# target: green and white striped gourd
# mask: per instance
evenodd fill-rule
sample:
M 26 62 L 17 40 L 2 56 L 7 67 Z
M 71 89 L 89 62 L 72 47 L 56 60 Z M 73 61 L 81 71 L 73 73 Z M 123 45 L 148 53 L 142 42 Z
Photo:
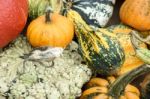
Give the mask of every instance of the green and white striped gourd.
M 93 27 L 102 27 L 106 26 L 106 25 L 111 17 L 113 13 L 113 11 L 114 5 L 116 0 L 66 0 L 67 6 L 69 5 L 70 7 L 67 9 L 71 9 L 77 11 L 82 17 L 84 21 L 88 24 Z
M 68 18 L 73 21 L 75 26 L 75 30 L 79 44 L 80 51 L 84 59 L 89 65 L 93 69 L 98 73 L 106 75 L 114 73 L 119 67 L 123 64 L 125 56 L 124 53 L 123 49 L 120 45 L 119 41 L 117 40 L 116 35 L 107 31 L 107 29 L 100 29 L 95 31 L 88 25 L 85 22 L 81 17 L 76 11 L 70 10 L 67 15 Z

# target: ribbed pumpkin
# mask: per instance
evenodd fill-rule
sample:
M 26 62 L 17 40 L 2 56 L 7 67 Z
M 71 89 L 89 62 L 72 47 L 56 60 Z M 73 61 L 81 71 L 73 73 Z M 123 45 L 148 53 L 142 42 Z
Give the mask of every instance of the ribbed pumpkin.
M 70 9 L 71 9 L 79 13 L 85 22 L 92 27 L 102 27 L 106 26 L 106 25 L 111 17 L 113 13 L 113 10 L 115 3 L 116 0 L 63 0 L 66 1 L 64 4 L 65 9 L 69 10 Z
M 128 84 L 136 78 L 142 75 L 143 74 L 150 72 L 150 65 L 141 65 L 141 66 L 136 68 L 136 69 L 131 70 L 131 71 L 124 74 L 120 76 L 115 80 L 115 78 L 113 77 L 108 77 L 107 79 L 99 78 L 93 78 L 89 81 L 85 87 L 86 88 L 83 92 L 80 98 L 81 99 L 141 99 L 139 98 L 140 94 L 139 90 L 135 87 L 131 85 Z
M 81 99 L 112 99 L 111 95 L 110 97 L 108 93 L 109 91 L 109 87 L 112 87 L 110 86 L 115 80 L 115 78 L 111 76 L 111 77 L 106 78 L 108 79 L 100 78 L 93 78 L 87 83 L 85 87 L 87 88 L 83 91 L 83 92 L 80 98 Z M 125 89 L 123 93 L 122 94 L 119 99 L 141 99 L 139 98 L 140 94 L 139 90 L 135 87 L 129 84 L 128 84 Z
M 144 31 L 149 30 L 150 30 L 150 0 L 125 0 L 125 1 L 121 7 L 120 12 L 120 18 L 122 22 L 138 30 Z
M 45 46 L 60 47 L 65 47 L 72 41 L 74 34 L 74 26 L 72 22 L 65 17 L 56 13 L 51 13 L 49 8 L 49 10 L 47 10 L 46 14 L 41 16 L 36 19 L 32 21 L 28 27 L 27 32 L 27 37 L 32 46 L 37 47 Z
M 76 11 L 70 10 L 68 13 L 67 17 L 74 22 L 75 26 L 75 31 L 77 35 L 78 43 L 79 41 L 79 51 L 80 51 L 82 56 L 84 59 L 94 71 L 101 74 L 108 75 L 115 73 L 116 73 L 116 70 L 120 68 L 124 61 L 124 53 L 123 49 L 120 45 L 119 41 L 117 39 L 116 34 L 114 34 L 110 32 L 109 33 L 107 29 L 102 29 L 94 30 L 88 25 L 85 22 L 81 17 Z
M 125 54 L 125 61 L 118 72 L 118 75 L 124 74 L 124 73 L 129 71 L 145 63 L 137 57 L 135 51 L 134 47 L 131 42 L 131 37 L 130 33 L 134 30 L 133 29 L 125 25 L 121 24 L 118 25 L 115 25 L 108 27 L 108 31 L 112 31 L 111 32 L 116 34 L 117 37 L 120 42 L 122 47 L 123 47 Z M 139 47 L 147 48 L 146 47 L 146 45 L 138 40 L 135 41 L 138 42 L 139 42 Z

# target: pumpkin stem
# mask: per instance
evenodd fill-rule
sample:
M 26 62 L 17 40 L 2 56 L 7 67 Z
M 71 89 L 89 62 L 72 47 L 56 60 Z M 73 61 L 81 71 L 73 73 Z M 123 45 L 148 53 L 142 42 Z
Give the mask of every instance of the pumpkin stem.
M 45 18 L 46 20 L 45 21 L 46 23 L 50 23 L 51 20 L 50 15 L 53 11 L 52 12 L 52 8 L 48 6 L 46 9 L 45 15 L 46 13 Z
M 149 64 L 145 64 L 141 66 L 133 70 L 132 70 L 129 72 L 121 76 L 110 86 L 108 94 L 114 98 L 112 99 L 119 99 L 119 98 L 122 94 L 122 93 L 125 89 L 125 88 L 127 85 L 128 84 L 137 77 L 148 72 L 150 72 L 150 65 Z

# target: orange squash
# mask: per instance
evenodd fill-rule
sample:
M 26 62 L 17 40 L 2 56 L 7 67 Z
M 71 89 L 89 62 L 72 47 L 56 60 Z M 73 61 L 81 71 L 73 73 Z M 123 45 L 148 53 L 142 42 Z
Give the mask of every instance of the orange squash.
M 65 47 L 72 41 L 74 34 L 74 26 L 72 22 L 64 16 L 60 15 L 56 13 L 52 13 L 49 8 L 48 8 L 45 15 L 43 15 L 32 21 L 28 27 L 27 32 L 27 37 L 32 46 L 37 47 L 45 46 L 60 47 Z
M 107 78 L 108 79 L 98 78 L 92 78 L 85 86 L 85 90 L 83 90 L 83 92 L 80 98 L 81 99 L 140 99 L 140 94 L 141 94 L 137 88 L 129 84 L 131 82 L 136 78 L 140 76 L 149 72 L 150 72 L 150 65 L 146 64 L 145 65 L 141 65 L 141 66 L 134 69 L 120 76 L 116 79 L 113 77 L 112 76 Z
M 113 97 L 109 96 L 108 92 L 109 94 L 109 87 L 111 87 L 110 85 L 116 80 L 115 77 L 111 76 L 111 77 L 106 78 L 108 79 L 98 78 L 92 78 L 86 85 L 86 87 L 85 92 L 84 90 L 80 98 L 81 99 L 113 99 L 111 98 Z M 129 84 L 128 84 L 125 89 L 123 93 L 122 94 L 119 99 L 139 99 L 140 94 L 139 90 L 135 87 Z
M 121 7 L 120 10 L 120 18 L 122 22 L 138 30 L 143 31 L 150 30 L 150 0 L 125 0 L 125 1 Z
M 141 65 L 145 63 L 136 56 L 134 48 L 131 42 L 130 33 L 132 30 L 133 32 L 133 29 L 125 25 L 121 24 L 118 25 L 114 25 L 107 28 L 111 31 L 111 32 L 116 34 L 117 37 L 120 42 L 120 43 L 124 50 L 125 56 L 125 61 L 119 70 L 118 70 L 117 74 L 120 75 L 125 73 L 135 68 L 140 66 Z M 136 41 L 139 42 L 140 45 L 138 46 L 145 48 L 146 48 L 146 45 L 138 40 Z

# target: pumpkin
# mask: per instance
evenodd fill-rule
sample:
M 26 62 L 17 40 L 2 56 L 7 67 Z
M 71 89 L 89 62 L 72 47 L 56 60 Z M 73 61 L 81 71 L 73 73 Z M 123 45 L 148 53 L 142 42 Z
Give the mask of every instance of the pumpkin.
M 97 73 L 105 75 L 108 75 L 116 73 L 116 70 L 119 69 L 122 64 L 123 64 L 125 56 L 124 53 L 123 49 L 120 45 L 119 41 L 117 39 L 116 35 L 107 31 L 107 29 L 100 29 L 96 30 L 92 29 L 89 25 L 88 26 L 85 22 L 81 17 L 78 12 L 71 10 L 70 10 L 67 15 L 68 18 L 74 22 L 75 26 L 75 33 L 77 34 L 77 38 L 79 43 L 79 51 L 80 51 L 83 58 L 91 68 L 92 69 Z
M 134 69 L 129 72 L 126 73 L 120 76 L 115 80 L 115 78 L 113 77 L 108 77 L 107 79 L 99 78 L 93 78 L 86 84 L 86 88 L 88 88 L 84 90 L 80 98 L 81 99 L 141 99 L 139 98 L 140 94 L 139 90 L 135 87 L 129 84 L 132 81 L 136 78 L 142 75 L 143 74 L 150 72 L 150 65 L 141 65 L 141 66 Z
M 51 6 L 51 8 L 52 8 L 54 12 L 59 13 L 61 12 L 62 7 L 63 3 L 62 0 L 28 0 L 29 4 L 29 17 L 32 19 L 34 19 L 38 17 L 39 16 L 43 15 L 45 12 L 45 10 L 47 6 Z
M 28 14 L 28 4 L 27 0 L 0 0 L 0 14 L 1 12 L 0 17 L 0 48 L 1 48 L 5 47 L 8 43 L 15 39 L 16 39 L 16 38 L 23 29 L 26 23 Z
M 149 95 L 150 91 L 150 74 L 147 74 L 144 79 L 142 83 L 139 85 L 141 85 L 142 99 L 150 99 L 150 93 Z
M 81 99 L 109 99 L 111 96 L 108 95 L 109 87 L 111 87 L 110 85 L 115 81 L 115 77 L 111 76 L 111 77 L 106 78 L 108 79 L 100 78 L 93 78 L 85 85 L 86 89 L 83 92 L 80 98 Z M 129 84 L 128 84 L 125 89 L 123 93 L 122 94 L 119 99 L 141 99 L 139 98 L 140 94 L 139 90 L 135 87 Z
M 118 70 L 117 74 L 120 75 L 125 73 L 131 70 L 144 64 L 144 62 L 139 58 L 138 57 L 137 55 L 136 57 L 136 52 L 133 45 L 132 45 L 131 41 L 131 37 L 130 33 L 134 30 L 133 29 L 123 24 L 118 24 L 120 25 L 113 25 L 109 27 L 108 26 L 108 31 L 109 31 L 116 34 L 117 37 L 120 42 L 122 47 L 123 47 L 125 55 L 125 61 L 122 66 L 119 67 L 122 67 Z M 139 45 L 139 47 L 144 48 L 146 48 L 146 45 L 140 41 L 136 39 L 135 42 L 137 42 Z
M 63 0 L 67 2 L 64 3 L 64 8 L 68 10 L 71 9 L 78 12 L 82 17 L 85 22 L 92 27 L 102 27 L 106 26 L 106 25 L 111 17 L 113 12 L 113 8 L 116 0 Z M 67 11 L 63 11 L 66 12 L 67 14 Z
M 54 12 L 54 13 L 51 12 L 49 7 L 48 7 L 49 9 L 47 9 L 46 14 L 41 16 L 36 19 L 32 21 L 28 27 L 27 32 L 27 37 L 32 46 L 37 47 L 46 46 L 59 47 L 63 47 L 63 48 L 67 46 L 72 40 L 74 35 L 74 27 L 72 22 L 65 17 Z
M 120 18 L 122 22 L 138 30 L 143 31 L 150 30 L 150 9 L 149 4 L 150 6 L 150 0 L 125 0 L 125 1 L 121 7 L 120 10 Z

